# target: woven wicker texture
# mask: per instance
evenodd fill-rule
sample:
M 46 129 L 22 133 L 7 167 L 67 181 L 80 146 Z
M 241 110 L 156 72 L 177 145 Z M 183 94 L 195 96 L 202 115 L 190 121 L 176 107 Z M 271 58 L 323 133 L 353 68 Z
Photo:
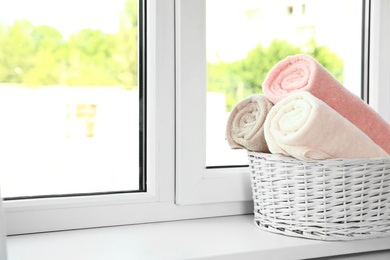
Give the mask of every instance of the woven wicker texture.
M 348 240 L 372 238 L 390 236 L 390 159 L 342 159 L 303 161 L 279 155 L 249 152 L 248 155 L 250 164 L 252 192 L 253 191 L 255 224 L 262 229 L 276 233 L 297 237 L 324 240 Z

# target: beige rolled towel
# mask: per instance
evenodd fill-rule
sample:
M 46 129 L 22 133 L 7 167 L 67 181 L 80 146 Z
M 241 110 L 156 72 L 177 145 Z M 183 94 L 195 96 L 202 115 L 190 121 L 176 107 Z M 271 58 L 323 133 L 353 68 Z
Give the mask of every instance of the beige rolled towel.
M 278 102 L 270 111 L 264 124 L 265 138 L 271 152 L 285 155 L 289 155 L 302 160 L 313 159 L 352 158 L 388 157 L 388 154 L 362 131 L 348 120 L 342 116 L 324 102 L 308 92 L 304 91 L 290 95 Z
M 257 152 L 269 152 L 269 150 L 266 142 L 264 136 L 263 124 L 269 111 L 273 105 L 264 95 L 254 94 L 244 99 L 235 105 L 228 118 L 226 130 L 226 138 L 230 147 L 233 149 L 244 149 Z

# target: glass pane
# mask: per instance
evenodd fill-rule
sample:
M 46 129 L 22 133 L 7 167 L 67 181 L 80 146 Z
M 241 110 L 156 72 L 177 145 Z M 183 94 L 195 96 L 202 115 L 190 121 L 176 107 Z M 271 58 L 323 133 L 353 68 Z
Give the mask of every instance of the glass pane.
M 262 94 L 261 86 L 269 70 L 279 61 L 290 55 L 304 53 L 312 55 L 323 65 L 341 82 L 354 93 L 360 96 L 361 88 L 361 53 L 362 31 L 362 1 L 350 0 L 309 0 L 303 1 L 233 0 L 229 1 L 221 0 L 206 0 L 206 9 L 208 82 L 207 105 L 207 166 L 236 165 L 247 165 L 246 151 L 242 150 L 231 150 L 225 139 L 225 129 L 228 116 L 232 108 L 242 99 L 252 94 Z
M 85 0 L 80 1 L 74 0 L 63 1 L 47 0 L 9 0 L 0 2 L 0 118 L 2 126 L 0 130 L 0 150 L 1 154 L 0 177 L 2 197 L 42 196 L 67 194 L 112 192 L 138 190 L 140 185 L 139 162 L 139 99 L 138 76 L 138 0 L 105 0 L 101 1 Z

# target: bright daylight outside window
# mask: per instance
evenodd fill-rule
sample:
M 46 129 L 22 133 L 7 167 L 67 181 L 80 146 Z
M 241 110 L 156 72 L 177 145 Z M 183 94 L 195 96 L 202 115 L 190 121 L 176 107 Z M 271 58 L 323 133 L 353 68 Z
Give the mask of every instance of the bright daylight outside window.
M 207 113 L 207 166 L 240 166 L 247 164 L 246 152 L 242 150 L 231 150 L 224 138 L 227 118 L 234 105 L 244 98 L 252 94 L 262 94 L 262 84 L 269 70 L 279 61 L 290 55 L 304 53 L 311 55 L 316 59 L 338 80 L 346 87 L 356 94 L 361 96 L 362 10 L 363 1 L 349 0 L 300 0 L 296 1 L 238 0 L 233 1 L 217 0 L 206 0 L 207 54 L 208 74 Z
M 139 79 L 139 5 L 138 0 L 109 0 L 103 1 L 81 0 L 56 1 L 52 0 L 9 0 L 0 2 L 0 98 L 1 142 L 0 149 L 1 153 L 0 176 L 2 196 L 6 198 L 20 198 L 136 191 L 144 190 L 142 168 L 142 147 L 139 143 L 142 124 L 141 86 Z

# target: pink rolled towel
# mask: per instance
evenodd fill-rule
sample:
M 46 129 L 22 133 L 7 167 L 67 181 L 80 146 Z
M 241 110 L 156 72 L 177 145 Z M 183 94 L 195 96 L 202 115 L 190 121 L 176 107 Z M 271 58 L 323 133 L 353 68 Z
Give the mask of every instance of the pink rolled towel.
M 269 111 L 273 105 L 264 95 L 254 94 L 244 99 L 235 105 L 229 116 L 226 128 L 226 138 L 231 149 L 244 149 L 257 152 L 269 152 L 267 144 L 265 140 L 264 133 L 263 124 Z
M 380 115 L 360 98 L 348 90 L 339 82 L 320 64 L 312 56 L 301 54 L 290 56 L 279 62 L 270 70 L 262 86 L 265 96 L 274 104 L 286 97 L 298 91 L 306 91 L 320 99 L 347 119 L 362 131 L 390 155 L 390 124 L 383 119 Z

